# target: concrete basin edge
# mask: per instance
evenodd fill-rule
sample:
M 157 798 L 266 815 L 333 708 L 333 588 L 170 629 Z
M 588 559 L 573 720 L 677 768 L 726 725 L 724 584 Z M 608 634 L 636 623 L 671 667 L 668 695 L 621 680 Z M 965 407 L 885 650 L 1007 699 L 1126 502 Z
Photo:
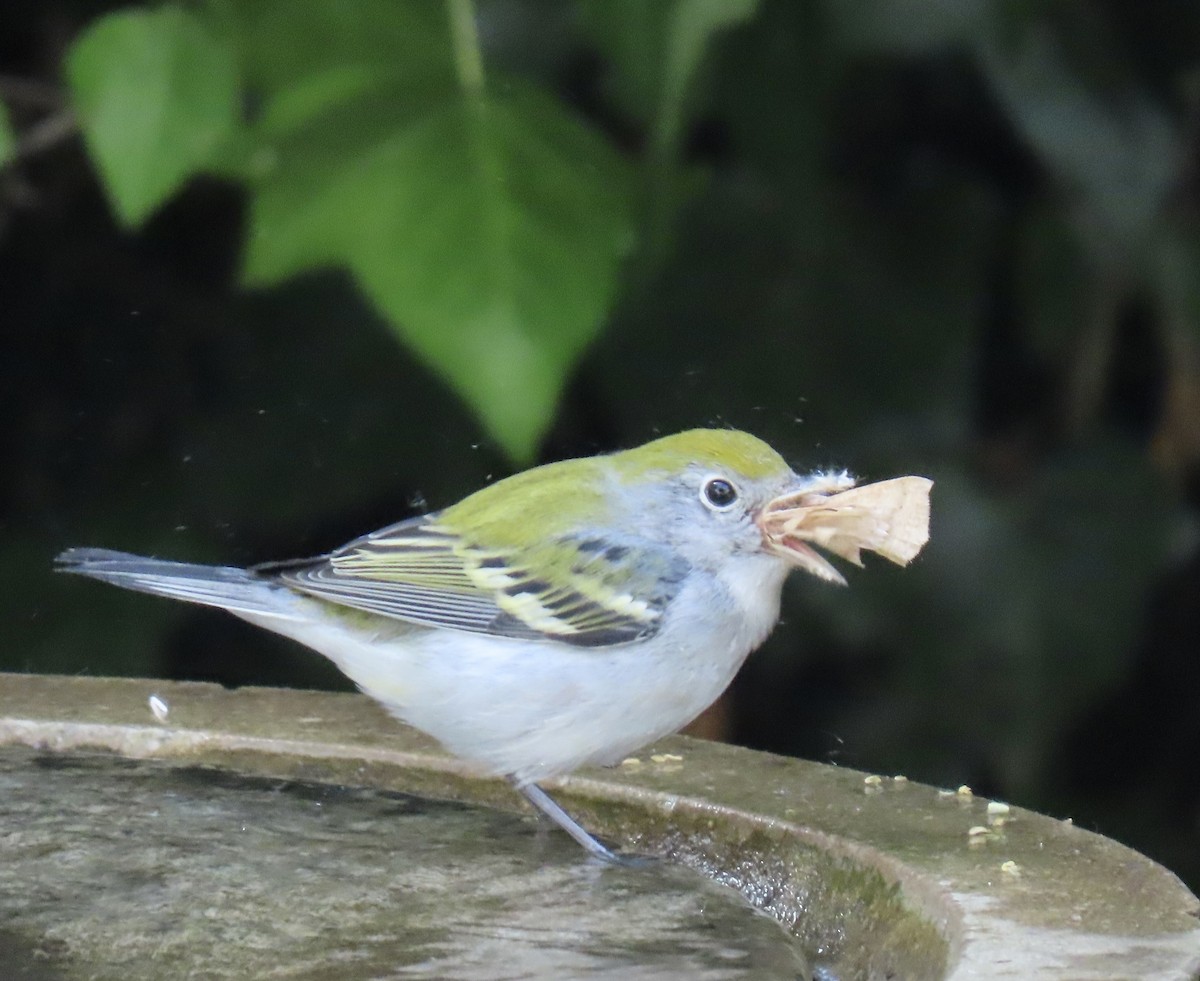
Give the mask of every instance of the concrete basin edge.
M 805 949 L 837 960 L 849 976 L 981 978 L 1200 978 L 1200 903 L 1170 872 L 1122 845 L 1062 821 L 902 780 L 674 736 L 611 769 L 581 772 L 548 789 L 584 824 L 627 850 L 657 855 L 691 866 L 734 888 L 789 929 Z M 520 801 L 501 780 L 481 778 L 421 735 L 397 723 L 363 696 L 144 680 L 0 674 L 0 742 L 56 752 L 101 751 L 268 776 L 396 790 L 517 810 Z M 158 716 L 151 711 L 150 696 L 160 700 Z

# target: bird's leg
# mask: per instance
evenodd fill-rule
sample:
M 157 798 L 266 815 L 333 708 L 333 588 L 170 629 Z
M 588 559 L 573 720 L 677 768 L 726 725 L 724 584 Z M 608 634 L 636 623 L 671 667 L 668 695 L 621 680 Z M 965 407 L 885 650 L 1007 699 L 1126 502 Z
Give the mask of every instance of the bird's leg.
M 512 779 L 512 785 L 537 811 L 549 818 L 593 856 L 606 861 L 616 863 L 621 861 L 620 857 L 598 841 L 585 830 L 536 784 L 528 783 L 524 785 Z

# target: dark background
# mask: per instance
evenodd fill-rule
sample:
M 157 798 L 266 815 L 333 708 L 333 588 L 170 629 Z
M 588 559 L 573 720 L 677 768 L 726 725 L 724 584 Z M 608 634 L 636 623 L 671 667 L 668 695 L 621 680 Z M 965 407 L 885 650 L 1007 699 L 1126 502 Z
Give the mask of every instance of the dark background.
M 913 568 L 850 570 L 848 591 L 796 576 L 786 591 L 784 622 L 733 685 L 722 723 L 727 738 L 750 746 L 953 786 L 1064 816 L 1137 847 L 1200 887 L 1200 381 L 1195 283 L 1200 7 L 1172 2 L 1008 5 L 999 51 L 1050 51 L 1015 83 L 975 34 L 974 5 L 849 5 L 765 0 L 750 21 L 722 36 L 709 54 L 684 141 L 684 161 L 698 175 L 657 262 L 632 260 L 612 317 L 572 374 L 540 460 L 633 446 L 655 435 L 697 425 L 738 426 L 766 438 L 799 468 L 845 466 L 870 479 L 917 472 L 935 478 L 932 542 Z M 118 230 L 81 141 L 70 131 L 21 147 L 0 184 L 0 670 L 145 675 L 263 684 L 346 687 L 319 657 L 223 616 L 52 575 L 55 553 L 82 544 L 234 565 L 318 552 L 427 507 L 442 507 L 513 468 L 453 393 L 414 358 L 336 268 L 252 292 L 237 283 L 246 201 L 236 184 L 195 179 L 136 233 Z M 615 95 L 610 60 L 573 21 L 573 4 L 483 3 L 483 38 L 637 157 L 645 134 Z M 62 52 L 103 5 L 51 0 L 0 5 L 0 95 L 20 136 L 63 109 Z

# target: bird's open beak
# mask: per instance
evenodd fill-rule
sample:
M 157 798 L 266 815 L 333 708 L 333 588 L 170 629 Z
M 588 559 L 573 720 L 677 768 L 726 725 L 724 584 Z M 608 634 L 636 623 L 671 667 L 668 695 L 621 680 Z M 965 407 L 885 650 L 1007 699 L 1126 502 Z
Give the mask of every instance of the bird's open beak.
M 851 477 L 840 475 L 818 475 L 805 479 L 797 489 L 788 492 L 765 504 L 756 519 L 763 537 L 764 549 L 827 581 L 845 585 L 845 578 L 816 548 L 822 549 L 861 566 L 861 551 L 873 551 L 896 564 L 905 565 L 915 557 L 928 540 L 929 496 L 933 481 L 923 477 L 909 476 L 856 487 Z

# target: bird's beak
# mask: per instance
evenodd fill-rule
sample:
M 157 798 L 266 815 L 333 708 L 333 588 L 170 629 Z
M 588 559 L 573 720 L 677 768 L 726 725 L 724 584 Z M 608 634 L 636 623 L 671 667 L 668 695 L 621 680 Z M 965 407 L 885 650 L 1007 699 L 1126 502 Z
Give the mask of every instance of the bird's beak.
M 826 558 L 817 552 L 815 546 L 861 566 L 861 550 L 873 551 L 896 564 L 905 565 L 915 557 L 928 540 L 930 479 L 911 476 L 855 487 L 853 479 L 844 474 L 811 476 L 798 482 L 798 486 L 767 503 L 755 518 L 763 537 L 763 549 L 827 581 L 845 585 L 845 578 Z

